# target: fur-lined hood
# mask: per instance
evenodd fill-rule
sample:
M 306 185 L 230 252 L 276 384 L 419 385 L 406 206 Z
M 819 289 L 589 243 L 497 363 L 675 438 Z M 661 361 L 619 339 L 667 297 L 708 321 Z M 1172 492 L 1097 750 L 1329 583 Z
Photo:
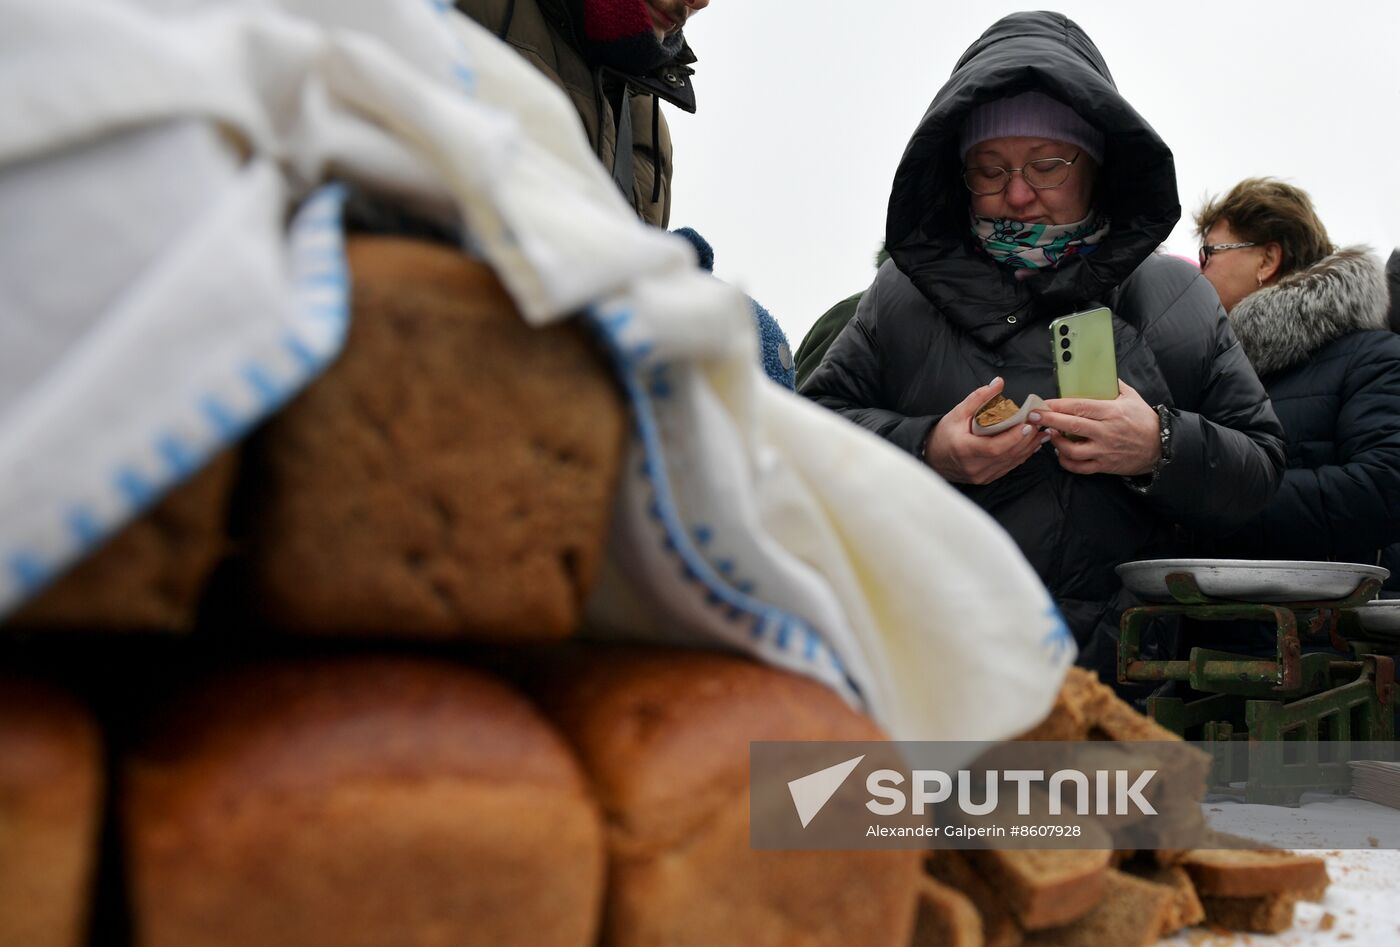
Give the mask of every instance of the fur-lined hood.
M 1243 298 L 1228 315 L 1231 326 L 1259 376 L 1266 376 L 1304 361 L 1323 346 L 1354 331 L 1387 329 L 1388 293 L 1382 268 L 1366 247 L 1348 247 Z

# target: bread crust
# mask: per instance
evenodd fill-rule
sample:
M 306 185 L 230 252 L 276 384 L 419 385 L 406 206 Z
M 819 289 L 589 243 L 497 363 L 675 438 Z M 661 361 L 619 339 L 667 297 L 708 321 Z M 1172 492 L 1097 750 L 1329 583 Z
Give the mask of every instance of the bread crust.
M 605 878 L 601 820 L 578 764 L 559 735 L 520 694 L 484 674 L 445 662 L 395 657 L 360 657 L 251 667 L 222 676 L 168 709 L 157 731 L 133 754 L 126 771 L 123 816 L 136 941 L 145 947 L 264 945 L 457 944 L 589 947 L 596 936 Z
M 6 627 L 31 632 L 146 632 L 185 633 L 193 630 L 206 581 L 231 548 L 226 528 L 229 504 L 238 468 L 238 450 L 229 449 L 213 458 L 206 466 L 165 495 L 154 507 L 124 527 L 7 620 Z
M 97 723 L 87 709 L 67 693 L 36 681 L 0 675 L 0 947 L 28 947 L 39 944 L 72 947 L 85 943 L 90 896 L 97 863 L 98 834 L 103 804 L 102 746 Z
M 1031 931 L 1068 924 L 1087 913 L 1103 898 L 1105 881 L 1109 872 L 1110 850 L 1074 850 L 988 849 L 970 851 L 969 855 L 976 866 L 1003 895 L 1024 930 Z
M 982 918 L 973 903 L 967 895 L 930 877 L 923 877 L 919 887 L 919 903 L 915 930 L 909 947 L 983 947 L 984 942 Z
M 354 283 L 354 313 L 345 349 L 337 361 L 272 420 L 254 446 L 247 494 L 253 498 L 251 576 L 266 618 L 287 630 L 324 635 L 513 641 L 561 639 L 575 632 L 600 565 L 626 437 L 627 413 L 612 371 L 576 321 L 533 327 L 525 323 L 493 271 L 452 248 L 402 238 L 357 237 L 346 248 Z
M 1305 856 L 1282 850 L 1211 850 L 1197 849 L 1187 854 L 1181 863 L 1202 895 L 1237 898 L 1261 897 L 1287 892 L 1311 891 L 1326 887 L 1328 880 L 1325 861 L 1315 856 Z
M 1039 947 L 1145 947 L 1156 942 L 1169 922 L 1175 899 L 1171 888 L 1110 870 L 1105 878 L 1103 898 L 1079 919 L 1073 923 L 1030 935 L 1025 943 Z
M 600 648 L 537 680 L 532 688 L 576 748 L 607 815 L 610 880 L 603 943 L 615 947 L 642 947 L 662 943 L 677 947 L 737 943 L 752 947 L 863 945 L 905 947 L 913 927 L 920 853 L 916 851 L 764 851 L 751 848 L 748 783 L 751 740 L 884 740 L 883 732 L 822 684 L 734 656 L 702 651 Z

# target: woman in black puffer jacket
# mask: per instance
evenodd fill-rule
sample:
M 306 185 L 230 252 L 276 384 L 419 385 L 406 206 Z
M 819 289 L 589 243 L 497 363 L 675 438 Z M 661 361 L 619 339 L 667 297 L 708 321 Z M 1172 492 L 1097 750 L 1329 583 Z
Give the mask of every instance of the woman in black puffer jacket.
M 1284 429 L 1288 465 L 1281 488 L 1262 513 L 1215 544 L 1212 554 L 1246 558 L 1384 562 L 1386 548 L 1400 541 L 1400 339 L 1387 326 L 1388 293 L 1381 263 L 1362 247 L 1335 251 L 1305 191 L 1271 179 L 1248 179 L 1202 209 L 1195 220 L 1202 238 L 1203 273 L 1217 289 L 1236 335 L 1266 387 Z M 1386 588 L 1400 590 L 1400 575 L 1392 575 Z
M 887 216 L 887 261 L 801 392 L 888 440 L 934 469 L 1004 526 L 1050 590 L 1080 645 L 1080 662 L 1113 680 L 1119 615 L 1131 603 L 1114 569 L 1124 561 L 1173 554 L 1175 527 L 1243 521 L 1260 511 L 1278 485 L 1284 463 L 1279 426 L 1260 382 L 1235 340 L 1213 290 L 1191 264 L 1153 252 L 1181 216 L 1171 149 L 1119 93 L 1100 52 L 1077 25 L 1059 14 L 1040 12 L 1005 16 L 969 48 L 913 133 L 896 173 Z M 1116 400 L 1056 399 L 1026 425 L 987 438 L 973 435 L 969 422 L 979 403 L 1003 390 L 1015 400 L 1057 394 L 1051 319 L 1098 306 L 1111 307 L 1121 393 Z

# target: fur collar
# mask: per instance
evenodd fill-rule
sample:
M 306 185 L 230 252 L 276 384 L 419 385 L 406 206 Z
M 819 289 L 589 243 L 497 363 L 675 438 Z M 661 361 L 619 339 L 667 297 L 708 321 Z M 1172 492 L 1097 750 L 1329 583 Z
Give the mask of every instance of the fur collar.
M 1388 300 L 1383 271 L 1366 247 L 1348 247 L 1251 294 L 1237 304 L 1228 317 L 1233 330 L 1258 374 L 1262 377 L 1300 363 L 1331 341 L 1360 330 L 1385 329 Z

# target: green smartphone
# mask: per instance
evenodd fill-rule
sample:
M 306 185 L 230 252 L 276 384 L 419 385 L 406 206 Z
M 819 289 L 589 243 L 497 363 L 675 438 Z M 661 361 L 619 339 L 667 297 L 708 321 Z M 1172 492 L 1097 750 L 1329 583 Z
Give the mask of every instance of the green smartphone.
M 1050 325 L 1054 361 L 1060 397 L 1115 400 L 1119 393 L 1111 309 L 1100 307 L 1055 319 Z

